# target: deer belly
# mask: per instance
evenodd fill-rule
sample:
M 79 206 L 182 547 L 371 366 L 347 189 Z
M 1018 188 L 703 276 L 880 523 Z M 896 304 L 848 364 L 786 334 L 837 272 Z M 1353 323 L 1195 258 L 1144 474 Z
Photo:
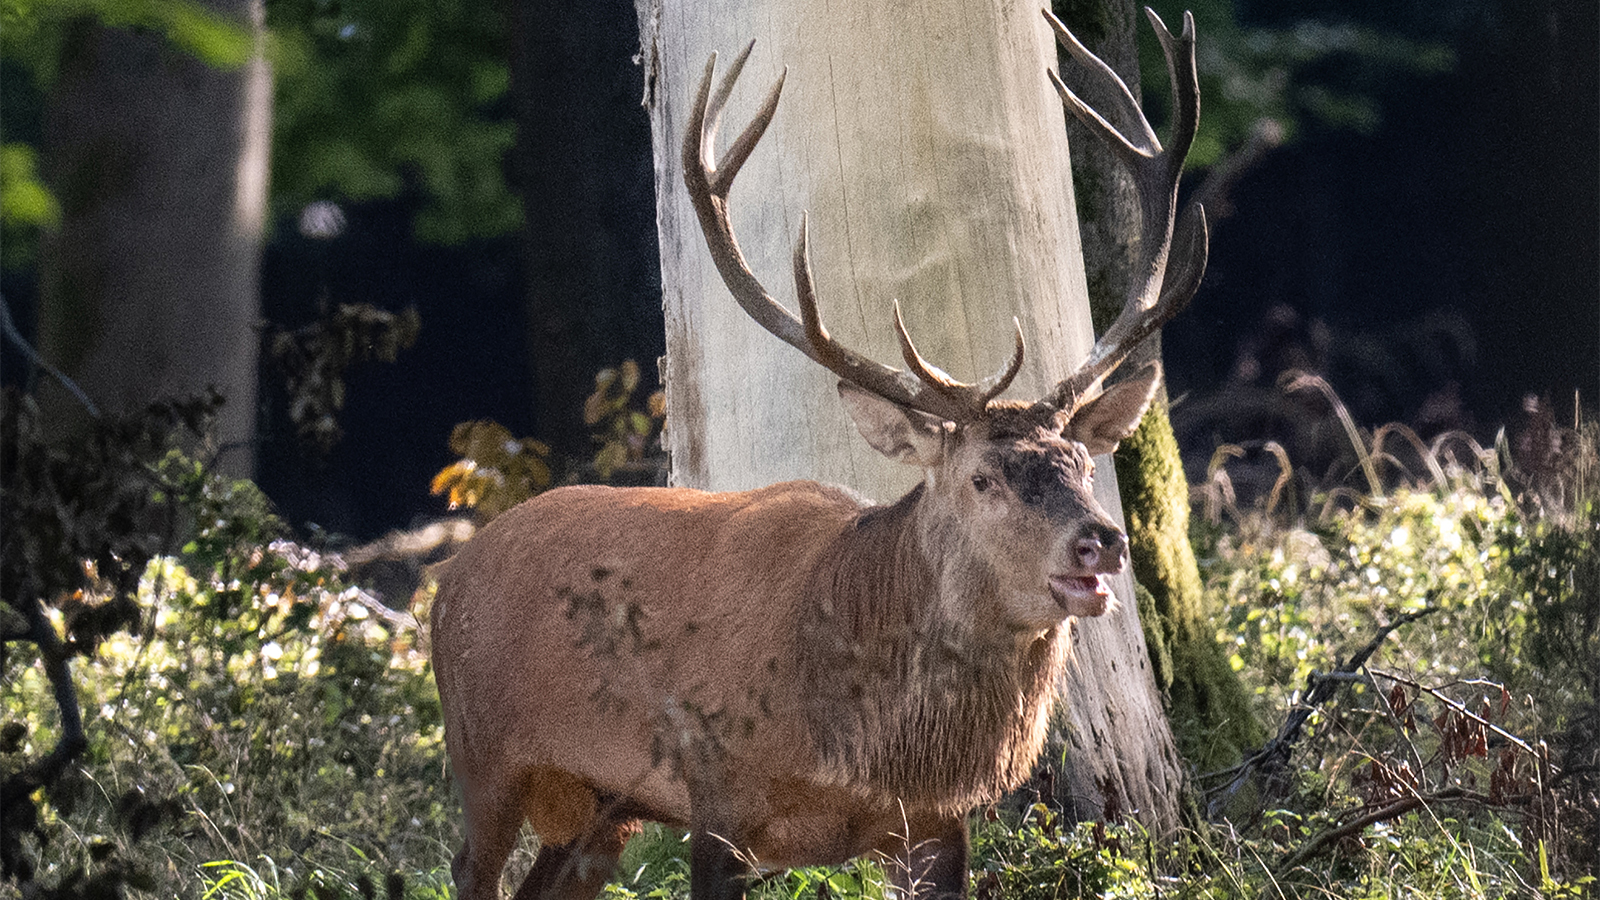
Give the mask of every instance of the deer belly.
M 837 787 L 796 780 L 769 785 L 766 795 L 766 816 L 747 833 L 746 848 L 760 870 L 775 870 L 805 865 L 836 865 L 877 850 L 892 856 L 905 854 L 904 839 L 895 836 L 906 834 L 906 820 L 903 810 Z

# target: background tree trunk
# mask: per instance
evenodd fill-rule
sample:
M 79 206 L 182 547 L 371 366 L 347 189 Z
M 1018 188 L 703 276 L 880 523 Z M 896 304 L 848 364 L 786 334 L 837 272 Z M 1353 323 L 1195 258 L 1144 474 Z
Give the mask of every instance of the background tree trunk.
M 228 400 L 217 423 L 221 470 L 244 476 L 253 471 L 259 338 L 259 267 L 266 207 L 271 101 L 271 75 L 260 55 L 236 71 L 217 70 L 171 46 L 159 35 L 83 23 L 69 38 L 59 79 L 50 94 L 46 116 L 46 174 L 64 209 L 61 227 L 44 245 L 39 326 L 40 352 L 74 379 L 105 413 L 130 413 L 161 397 L 188 397 L 215 387 Z M 68 437 L 85 421 L 83 407 L 53 384 L 43 384 L 40 395 L 49 419 Z M 209 5 L 260 35 L 264 13 L 260 0 L 214 0 Z
M 1215 638 L 1206 613 L 1197 563 L 1188 537 L 1189 489 L 1168 413 L 1165 385 L 1135 434 L 1115 454 L 1117 476 L 1126 511 L 1133 573 L 1139 587 L 1140 615 L 1158 683 L 1167 694 L 1171 724 L 1184 756 L 1196 772 L 1216 771 L 1237 761 L 1243 748 L 1258 746 L 1265 737 L 1249 706 L 1248 697 Z M 1070 117 L 1068 131 L 1090 302 L 1096 328 L 1105 328 L 1116 317 L 1126 296 L 1139 231 L 1139 204 L 1128 172 L 1092 134 Z M 1148 26 L 1132 0 L 1082 0 L 1056 3 L 1058 16 L 1139 95 L 1138 32 Z M 1160 336 L 1142 346 L 1129 365 L 1160 357 Z M 1079 95 L 1101 110 L 1111 105 L 1095 83 Z M 1182 23 L 1167 21 L 1174 30 Z
M 897 360 L 890 299 L 902 299 L 908 328 L 924 354 L 962 379 L 989 373 L 1009 352 L 1011 316 L 1021 320 L 1030 354 L 1012 394 L 1036 398 L 1080 360 L 1092 343 L 1061 108 L 1043 73 L 1054 60 L 1053 37 L 1035 8 L 1006 3 L 935 0 L 885 6 L 777 0 L 740 5 L 640 0 L 639 13 L 655 146 L 668 353 L 665 369 L 675 483 L 717 490 L 748 488 L 794 477 L 843 483 L 879 500 L 889 500 L 913 485 L 921 473 L 883 459 L 858 438 L 835 395 L 834 377 L 767 334 L 737 309 L 715 272 L 683 189 L 678 153 L 686 109 L 711 51 L 727 61 L 754 37 L 757 46 L 725 115 L 723 140 L 741 128 L 785 65 L 790 73 L 774 124 L 741 176 L 730 205 L 746 257 L 775 295 L 793 297 L 789 258 L 802 211 L 811 211 L 812 256 L 824 320 L 840 340 L 883 361 Z M 1096 816 L 1109 807 L 1135 812 L 1158 832 L 1174 825 L 1182 778 L 1132 601 L 1115 615 L 1080 623 L 1060 723 L 1066 737 L 1061 781 L 1076 813 Z M 1113 478 L 1097 485 L 1106 508 L 1118 509 Z M 1130 602 L 1131 585 L 1116 588 Z

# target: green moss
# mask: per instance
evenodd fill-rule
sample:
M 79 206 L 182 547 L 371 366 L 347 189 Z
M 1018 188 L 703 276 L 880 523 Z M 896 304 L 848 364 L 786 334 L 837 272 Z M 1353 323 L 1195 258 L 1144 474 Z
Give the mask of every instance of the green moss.
M 1119 484 L 1126 508 L 1132 568 L 1140 589 L 1140 613 L 1154 667 L 1168 695 L 1170 719 L 1181 753 L 1200 772 L 1217 770 L 1237 762 L 1242 750 L 1259 745 L 1265 736 L 1251 709 L 1249 698 L 1209 626 L 1198 567 L 1188 539 L 1188 489 L 1166 408 L 1158 404 L 1148 413 L 1134 434 L 1122 444 L 1115 457 Z
M 1152 666 L 1152 676 L 1164 695 L 1170 691 L 1173 681 L 1173 663 L 1169 645 L 1171 636 L 1167 632 L 1167 619 L 1157 612 L 1153 594 L 1143 584 L 1136 581 L 1134 585 L 1139 616 L 1143 627 L 1147 650 Z

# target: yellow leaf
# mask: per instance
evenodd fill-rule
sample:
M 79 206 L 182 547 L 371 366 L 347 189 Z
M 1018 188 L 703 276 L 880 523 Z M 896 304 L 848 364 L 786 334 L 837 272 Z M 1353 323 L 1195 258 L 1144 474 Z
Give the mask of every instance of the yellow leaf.
M 460 460 L 446 467 L 436 474 L 432 480 L 430 488 L 431 494 L 436 495 L 444 493 L 469 475 L 475 467 L 475 463 L 469 460 Z

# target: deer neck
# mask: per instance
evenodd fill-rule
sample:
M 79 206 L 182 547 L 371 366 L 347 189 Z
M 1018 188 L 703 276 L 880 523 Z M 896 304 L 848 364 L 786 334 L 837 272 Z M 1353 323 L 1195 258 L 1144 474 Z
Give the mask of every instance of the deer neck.
M 920 486 L 893 505 L 866 510 L 841 537 L 812 576 L 798 649 L 810 732 L 820 758 L 823 780 L 910 803 L 968 808 L 1008 790 L 1025 776 L 1041 745 L 1054 682 L 1064 662 L 1063 628 L 1023 636 L 992 623 L 998 602 L 994 580 L 968 559 L 968 551 L 928 521 L 925 490 Z M 934 733 L 952 735 L 949 739 L 929 740 Z

